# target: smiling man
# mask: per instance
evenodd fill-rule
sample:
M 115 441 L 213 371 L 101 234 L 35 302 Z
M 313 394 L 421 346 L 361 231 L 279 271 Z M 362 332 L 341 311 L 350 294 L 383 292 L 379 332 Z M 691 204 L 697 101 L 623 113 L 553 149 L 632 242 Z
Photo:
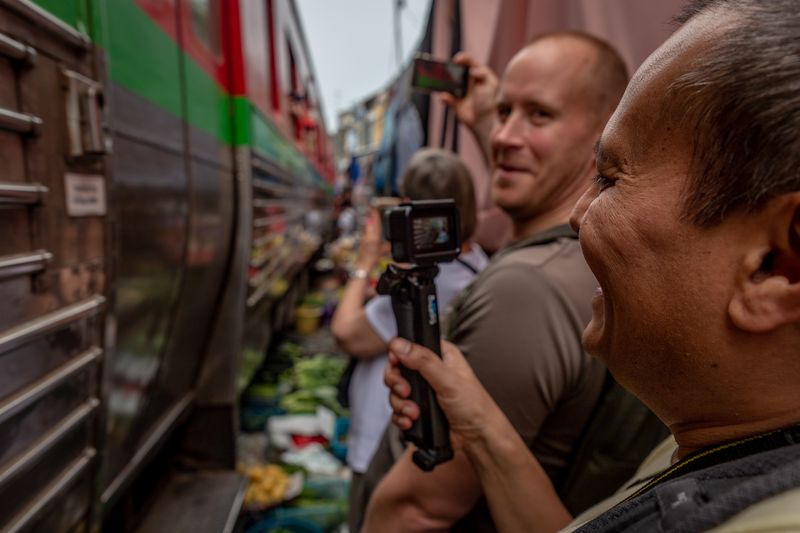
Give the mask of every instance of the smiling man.
M 606 368 L 583 351 L 580 340 L 591 313 L 590 300 L 597 284 L 583 259 L 575 232 L 568 225 L 570 212 L 594 176 L 594 144 L 627 85 L 627 72 L 621 59 L 607 43 L 584 33 L 563 32 L 540 35 L 512 58 L 498 86 L 493 74 L 462 55 L 458 60 L 471 65 L 471 87 L 465 100 L 453 102 L 461 120 L 472 128 L 482 145 L 490 147 L 492 166 L 491 192 L 494 202 L 512 218 L 515 242 L 498 253 L 454 307 L 448 336 L 463 351 L 476 374 L 556 484 L 563 485 L 570 461 L 604 384 Z M 454 459 L 437 467 L 432 473 L 424 473 L 411 461 L 411 449 L 402 455 L 372 496 L 365 529 L 369 531 L 407 531 L 451 528 L 473 531 L 489 531 L 495 529 L 483 498 L 480 482 L 464 453 L 456 448 Z M 396 454 L 391 452 L 394 436 L 387 433 L 366 474 L 367 492 L 395 464 Z
M 575 520 L 568 529 L 583 531 L 800 531 L 800 313 L 800 39 L 800 11 L 792 0 L 709 0 L 693 3 L 682 18 L 686 23 L 642 65 L 597 144 L 597 183 L 580 201 L 573 216 L 584 254 L 600 285 L 592 303 L 592 319 L 582 338 L 587 350 L 605 362 L 618 381 L 644 401 L 669 427 L 673 437 L 657 448 L 622 491 Z M 481 482 L 497 525 L 504 531 L 554 531 L 570 521 L 544 471 L 488 396 L 456 349 L 448 345 L 443 362 L 423 349 L 395 339 L 390 360 L 419 370 L 430 382 Z M 386 382 L 397 393 L 392 399 L 397 424 L 406 428 L 417 415 L 417 407 L 405 399 L 408 387 L 394 367 L 387 371 Z

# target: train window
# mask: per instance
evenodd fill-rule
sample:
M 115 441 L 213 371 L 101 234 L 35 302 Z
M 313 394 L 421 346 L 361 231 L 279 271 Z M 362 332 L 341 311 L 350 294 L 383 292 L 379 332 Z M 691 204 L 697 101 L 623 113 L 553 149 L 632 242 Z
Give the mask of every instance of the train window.
M 190 18 L 193 32 L 198 39 L 213 53 L 215 57 L 220 57 L 221 53 L 219 30 L 220 26 L 220 21 L 219 0 L 189 0 Z

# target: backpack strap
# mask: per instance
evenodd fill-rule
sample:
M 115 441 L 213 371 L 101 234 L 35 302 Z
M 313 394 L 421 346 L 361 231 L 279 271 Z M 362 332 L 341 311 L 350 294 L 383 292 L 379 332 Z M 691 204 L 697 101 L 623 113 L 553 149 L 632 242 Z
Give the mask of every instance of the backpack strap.
M 725 522 L 755 504 L 793 489 L 800 487 L 800 444 L 787 443 L 781 447 L 714 465 L 656 485 L 649 490 L 619 504 L 576 530 L 581 533 L 604 533 L 630 531 L 642 531 L 691 533 L 709 530 Z
M 560 480 L 556 480 L 556 488 L 563 503 L 572 514 L 576 515 L 609 496 L 633 476 L 643 460 L 669 433 L 668 429 L 641 401 L 617 383 L 606 369 L 605 381 L 592 413 L 584 426 L 580 437 L 575 445 L 566 473 Z

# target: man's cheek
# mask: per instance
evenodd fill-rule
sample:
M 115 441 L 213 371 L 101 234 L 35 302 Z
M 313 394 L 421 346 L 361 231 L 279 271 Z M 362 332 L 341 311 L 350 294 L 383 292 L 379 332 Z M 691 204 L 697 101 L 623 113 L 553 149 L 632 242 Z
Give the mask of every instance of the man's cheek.
M 608 267 L 628 263 L 638 240 L 636 231 L 632 229 L 630 220 L 616 209 L 617 203 L 604 192 L 590 205 L 584 222 L 590 231 L 589 237 L 591 241 L 590 248 L 594 248 L 593 253 L 602 258 L 602 262 Z

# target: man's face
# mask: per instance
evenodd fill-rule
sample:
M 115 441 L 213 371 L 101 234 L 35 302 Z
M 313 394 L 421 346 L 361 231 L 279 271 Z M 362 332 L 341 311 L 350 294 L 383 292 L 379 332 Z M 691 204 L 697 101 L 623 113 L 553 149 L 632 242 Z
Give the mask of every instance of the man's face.
M 527 220 L 551 209 L 575 191 L 575 187 L 585 187 L 585 180 L 592 167 L 592 148 L 602 126 L 586 95 L 595 52 L 586 44 L 576 40 L 557 38 L 543 40 L 528 46 L 512 58 L 501 81 L 497 107 L 498 120 L 491 134 L 493 157 L 492 194 L 494 201 L 515 220 Z
M 593 318 L 584 333 L 584 345 L 589 352 L 604 359 L 618 380 L 642 398 L 654 396 L 645 389 L 683 379 L 690 381 L 699 373 L 693 371 L 700 359 L 711 357 L 706 366 L 714 366 L 712 342 L 728 327 L 727 304 L 738 273 L 741 251 L 735 242 L 746 228 L 744 217 L 734 217 L 715 228 L 701 228 L 684 219 L 683 212 L 691 149 L 686 133 L 672 123 L 662 107 L 669 83 L 682 72 L 690 57 L 698 55 L 714 33 L 715 27 L 706 15 L 688 23 L 648 59 L 633 78 L 617 110 L 608 123 L 599 141 L 597 157 L 598 182 L 584 195 L 573 212 L 573 225 L 578 225 L 583 254 L 601 286 L 593 300 Z

